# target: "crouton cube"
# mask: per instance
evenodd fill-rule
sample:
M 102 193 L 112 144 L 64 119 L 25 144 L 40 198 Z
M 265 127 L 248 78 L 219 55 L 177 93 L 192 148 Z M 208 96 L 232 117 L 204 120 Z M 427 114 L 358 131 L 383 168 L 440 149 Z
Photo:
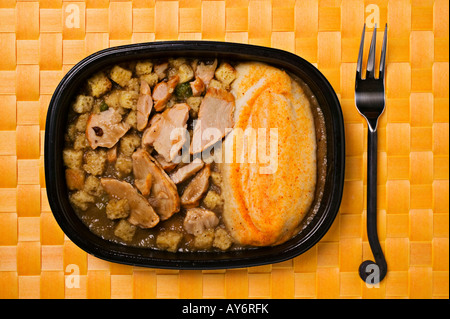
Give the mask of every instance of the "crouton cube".
M 125 87 L 132 76 L 132 72 L 117 65 L 111 69 L 109 76 L 110 75 L 111 80 L 118 84 L 122 87 Z
M 215 74 L 216 79 L 220 81 L 224 86 L 225 88 L 229 88 L 230 84 L 236 79 L 236 70 L 228 63 L 224 62 L 216 69 Z
M 87 141 L 85 133 L 78 133 L 75 138 L 73 147 L 74 147 L 75 150 L 82 150 L 86 148 L 90 147 L 89 142 Z
M 226 89 L 225 85 L 221 82 L 215 79 L 212 79 L 209 84 L 208 87 L 208 88 L 225 89 Z
M 137 130 L 137 111 L 135 110 L 131 110 L 126 116 L 124 121 L 128 124 L 133 128 Z
M 212 181 L 214 185 L 219 186 L 221 186 L 222 182 L 222 175 L 218 172 L 216 172 L 212 171 L 210 177 L 211 177 L 211 181 Z
M 178 71 L 179 79 L 179 83 L 183 83 L 192 80 L 194 77 L 194 72 L 191 66 L 187 64 L 183 64 L 179 66 Z
M 107 218 L 111 219 L 112 220 L 116 219 L 125 218 L 129 216 L 130 212 L 130 207 L 127 199 L 123 199 L 117 200 L 113 199 L 108 202 L 108 203 L 106 207 L 106 212 Z
M 64 149 L 63 152 L 63 161 L 66 167 L 71 168 L 81 168 L 83 161 L 83 151 L 79 150 L 69 149 Z
M 209 190 L 203 200 L 203 204 L 209 209 L 214 209 L 223 205 L 223 200 L 219 194 L 212 190 Z
M 132 159 L 131 157 L 120 154 L 117 158 L 115 163 L 115 167 L 120 178 L 121 177 L 128 175 L 132 172 L 133 164 Z
M 116 109 L 120 107 L 120 96 L 122 91 L 117 89 L 110 92 L 110 93 L 104 96 L 104 101 L 108 106 Z
M 121 102 L 121 96 L 123 91 L 121 90 L 114 90 L 109 93 L 110 94 L 105 95 L 104 100 L 104 104 L 105 102 L 108 107 L 111 107 L 115 109 L 119 114 L 123 116 L 128 110 L 122 107 Z M 99 110 L 100 112 L 100 107 Z
M 145 80 L 148 83 L 150 87 L 153 87 L 158 83 L 159 79 L 158 74 L 154 72 L 153 73 L 142 75 L 138 78 L 141 80 Z
M 169 231 L 171 230 L 162 232 L 157 236 L 156 241 L 158 248 L 169 251 L 170 252 L 176 252 L 183 237 L 184 236 L 180 233 L 175 231 Z
M 82 190 L 80 190 L 76 192 L 70 195 L 69 194 L 69 199 L 72 204 L 76 207 L 84 211 L 88 208 L 90 203 L 94 203 L 95 199 L 92 195 L 89 194 Z
M 73 110 L 77 113 L 83 113 L 90 112 L 94 103 L 94 98 L 91 96 L 82 95 L 78 95 L 75 101 L 72 105 Z
M 79 115 L 75 122 L 74 123 L 75 127 L 78 132 L 85 132 L 87 126 L 87 122 L 89 118 L 90 114 L 89 113 L 86 113 Z
M 104 172 L 105 168 L 106 160 L 107 156 L 105 150 L 100 149 L 98 150 L 91 150 L 85 153 L 85 164 L 83 165 L 83 169 L 88 173 L 92 175 L 100 175 Z
M 213 247 L 218 248 L 222 250 L 226 250 L 229 249 L 232 244 L 232 240 L 230 236 L 226 230 L 222 228 L 218 227 L 215 231 L 214 236 Z
M 189 112 L 191 117 L 196 118 L 198 117 L 198 113 L 201 102 L 203 98 L 201 97 L 189 97 L 186 101 L 190 108 Z
M 134 152 L 140 145 L 141 144 L 141 140 L 139 136 L 137 134 L 133 133 L 128 133 L 120 139 L 120 143 L 119 148 L 120 153 L 126 156 L 131 156 Z
M 167 102 L 165 106 L 165 109 L 171 108 L 176 104 L 178 103 L 177 97 L 174 95 L 173 94 Z
M 103 194 L 103 188 L 100 182 L 100 179 L 92 175 L 89 175 L 85 180 L 85 182 L 83 190 L 87 192 L 89 194 L 93 196 L 97 196 L 97 197 Z
M 111 81 L 108 78 L 103 72 L 99 72 L 93 76 L 89 79 L 88 80 L 88 87 L 90 92 L 93 97 L 100 97 L 111 89 L 112 85 Z
M 196 249 L 207 249 L 211 247 L 213 243 L 214 237 L 214 230 L 212 229 L 206 229 L 201 233 L 195 236 L 194 241 L 194 245 Z
M 140 82 L 138 78 L 131 78 L 128 82 L 126 86 L 126 90 L 134 92 L 139 93 L 140 87 Z
M 174 77 L 178 75 L 178 68 L 177 68 L 172 67 L 168 69 L 168 77 L 169 79 Z
M 83 189 L 85 181 L 85 173 L 83 170 L 76 168 L 70 168 L 65 170 L 65 172 L 66 182 L 69 190 L 79 190 Z
M 78 132 L 78 131 L 75 124 L 71 124 L 68 126 L 67 133 L 66 132 L 65 137 L 66 141 L 71 142 L 73 142 L 75 139 Z
M 182 65 L 187 63 L 186 59 L 181 57 L 177 58 L 169 58 L 168 60 L 170 67 L 177 69 Z
M 136 75 L 139 76 L 148 74 L 152 73 L 153 67 L 153 63 L 150 61 L 141 61 L 136 63 L 135 70 Z
M 131 109 L 135 110 L 137 106 L 137 101 L 139 97 L 139 93 L 138 92 L 130 91 L 122 91 L 120 95 L 119 102 L 120 106 L 126 109 Z
M 136 226 L 133 225 L 126 220 L 125 219 L 121 219 L 117 224 L 114 231 L 114 235 L 118 237 L 127 242 L 129 242 L 132 240 L 136 230 Z

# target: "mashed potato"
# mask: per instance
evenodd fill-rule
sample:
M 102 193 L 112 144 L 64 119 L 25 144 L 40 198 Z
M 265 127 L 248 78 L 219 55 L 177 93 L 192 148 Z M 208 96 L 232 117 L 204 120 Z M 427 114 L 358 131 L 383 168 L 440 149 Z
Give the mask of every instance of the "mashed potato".
M 310 109 L 310 103 L 299 85 L 285 72 L 273 67 L 259 63 L 243 63 L 236 66 L 237 78 L 232 84 L 231 91 L 236 99 L 235 126 L 233 131 L 244 131 L 249 128 L 267 130 L 266 141 L 270 144 L 269 138 L 277 138 L 278 145 L 274 152 L 270 152 L 269 160 L 262 161 L 261 153 L 269 153 L 269 145 L 265 149 L 248 142 L 239 143 L 238 140 L 231 141 L 236 134 L 227 135 L 225 145 L 232 145 L 233 163 L 222 163 L 221 170 L 223 175 L 222 194 L 224 201 L 223 219 L 234 240 L 243 245 L 265 246 L 279 244 L 291 238 L 313 202 L 316 182 L 316 142 L 313 116 Z M 278 133 L 272 136 L 268 133 L 272 127 Z

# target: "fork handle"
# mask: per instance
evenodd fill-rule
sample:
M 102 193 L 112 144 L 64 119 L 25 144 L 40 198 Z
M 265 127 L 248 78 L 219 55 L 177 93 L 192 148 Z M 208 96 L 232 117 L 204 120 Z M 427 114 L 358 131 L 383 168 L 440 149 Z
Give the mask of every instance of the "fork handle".
M 368 284 L 376 284 L 382 281 L 386 275 L 387 271 L 387 264 L 379 242 L 377 231 L 377 147 L 378 141 L 376 127 L 374 130 L 369 124 L 368 135 L 367 174 L 367 234 L 369 242 L 375 261 L 367 260 L 362 263 L 359 268 L 360 277 Z

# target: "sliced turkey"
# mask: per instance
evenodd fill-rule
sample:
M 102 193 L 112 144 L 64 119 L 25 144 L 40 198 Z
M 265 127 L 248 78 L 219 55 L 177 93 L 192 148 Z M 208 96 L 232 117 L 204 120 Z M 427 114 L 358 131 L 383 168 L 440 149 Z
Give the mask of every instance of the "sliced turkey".
M 142 131 L 147 127 L 149 117 L 153 107 L 153 100 L 151 96 L 151 90 L 149 84 L 145 80 L 141 80 L 140 89 L 140 94 L 137 103 L 137 130 Z
M 200 78 L 205 85 L 207 86 L 213 78 L 217 67 L 218 62 L 216 58 L 212 63 L 204 62 L 203 61 L 198 63 L 195 72 L 196 77 Z
M 165 172 L 156 159 L 149 155 L 148 152 L 142 149 L 138 149 L 132 156 L 133 164 L 133 173 L 135 177 L 135 184 L 139 191 L 143 194 L 159 216 L 161 220 L 165 220 L 169 218 L 180 210 L 180 200 L 176 186 Z
M 205 89 L 205 85 L 201 78 L 197 76 L 195 80 L 190 82 L 190 86 L 192 91 L 192 95 L 195 97 L 200 96 L 203 92 Z
M 164 170 L 164 171 L 169 172 L 170 172 L 179 164 L 175 163 L 166 161 L 162 155 L 158 154 L 157 153 L 154 157 L 158 162 Z
M 198 172 L 196 176 L 191 180 L 181 196 L 181 205 L 186 208 L 190 208 L 195 207 L 199 205 L 200 201 L 208 189 L 209 185 L 209 178 L 211 173 L 210 166 L 206 165 L 202 170 Z
M 173 107 L 166 110 L 161 114 L 157 114 L 152 118 L 150 127 L 145 130 L 142 137 L 142 144 L 145 146 L 153 146 L 156 151 L 168 162 L 172 162 L 179 152 L 186 140 L 185 134 L 187 126 L 186 122 L 187 122 L 189 115 L 189 107 L 186 103 L 181 103 L 173 106 Z
M 175 88 L 179 81 L 179 76 L 177 75 L 168 80 L 167 82 L 163 81 L 156 84 L 153 90 L 152 97 L 155 102 L 154 107 L 157 112 L 162 111 L 173 93 Z
M 201 234 L 205 230 L 213 228 L 217 226 L 219 222 L 219 220 L 215 213 L 209 210 L 202 208 L 192 208 L 188 209 L 183 224 L 184 229 L 190 234 L 197 235 Z
M 130 129 L 130 125 L 128 123 L 122 122 L 122 116 L 113 108 L 109 108 L 108 110 L 95 114 L 91 114 L 87 122 L 86 132 L 86 137 L 92 149 L 96 149 L 98 147 L 104 147 L 109 148 L 113 147 L 126 132 Z
M 151 228 L 158 224 L 160 219 L 148 201 L 141 195 L 138 192 L 129 182 L 121 181 L 111 178 L 101 178 L 101 185 L 108 194 L 118 199 L 127 199 L 131 210 L 128 220 L 131 224 L 145 228 Z
M 112 163 L 116 161 L 118 156 L 118 144 L 117 144 L 113 146 L 115 147 L 110 148 L 107 152 L 107 161 L 110 163 Z
M 155 65 L 154 67 L 154 71 L 158 76 L 158 78 L 160 81 L 166 77 L 166 72 L 169 66 L 169 63 L 166 61 Z
M 181 167 L 174 172 L 170 174 L 170 177 L 175 184 L 178 184 L 186 180 L 193 175 L 203 168 L 204 164 L 204 162 L 199 158 L 195 158 L 192 162 L 188 164 Z
M 198 119 L 195 125 L 193 133 L 193 138 L 190 149 L 191 154 L 201 152 L 223 138 L 234 125 L 234 120 L 235 100 L 232 94 L 223 89 L 209 88 L 200 105 L 198 115 Z

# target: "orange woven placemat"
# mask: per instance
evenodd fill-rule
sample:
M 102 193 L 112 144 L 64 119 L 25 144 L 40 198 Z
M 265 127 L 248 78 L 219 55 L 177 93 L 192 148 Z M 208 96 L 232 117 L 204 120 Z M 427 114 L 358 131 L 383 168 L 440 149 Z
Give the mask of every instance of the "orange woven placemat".
M 445 0 L 410 1 L 364 0 L 340 1 L 333 0 L 209 1 L 76 1 L 49 0 L 25 1 L 0 0 L 0 39 L 2 56 L 0 62 L 0 209 L 0 298 L 449 298 L 449 4 Z M 54 89 L 64 74 L 82 58 L 98 50 L 117 45 L 167 39 L 208 39 L 264 45 L 291 51 L 314 63 L 329 79 L 339 96 L 344 114 L 346 134 L 346 160 L 345 191 L 340 211 L 330 231 L 317 245 L 301 256 L 278 264 L 233 270 L 187 271 L 147 269 L 110 263 L 86 254 L 66 238 L 54 220 L 47 201 L 43 165 L 43 137 L 47 107 Z M 389 40 L 387 66 L 387 107 L 379 125 L 379 236 L 390 268 L 386 279 L 377 287 L 368 287 L 359 278 L 357 269 L 363 259 L 372 258 L 365 229 L 365 201 L 366 125 L 354 106 L 354 76 L 361 29 L 363 22 L 389 24 Z

